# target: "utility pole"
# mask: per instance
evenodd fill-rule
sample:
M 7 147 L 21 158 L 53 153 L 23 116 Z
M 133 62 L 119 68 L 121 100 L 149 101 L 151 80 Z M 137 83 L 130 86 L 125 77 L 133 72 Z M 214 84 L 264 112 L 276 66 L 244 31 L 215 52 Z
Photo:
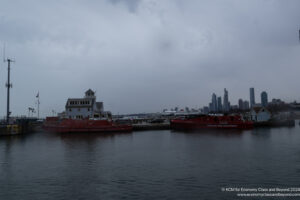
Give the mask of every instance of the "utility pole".
M 8 62 L 8 80 L 6 84 L 7 90 L 7 119 L 6 117 L 7 123 L 9 123 L 10 111 L 10 88 L 12 88 L 12 84 L 10 82 L 10 63 L 15 61 L 12 61 L 14 60 L 7 58 L 9 59 L 3 60 Z

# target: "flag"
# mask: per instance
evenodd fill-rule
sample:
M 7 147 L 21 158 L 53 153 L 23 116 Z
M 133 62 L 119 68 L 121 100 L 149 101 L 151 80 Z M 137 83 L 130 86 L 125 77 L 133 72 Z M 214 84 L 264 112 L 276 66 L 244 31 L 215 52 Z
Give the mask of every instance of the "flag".
M 39 98 L 39 91 L 36 96 L 36 98 Z

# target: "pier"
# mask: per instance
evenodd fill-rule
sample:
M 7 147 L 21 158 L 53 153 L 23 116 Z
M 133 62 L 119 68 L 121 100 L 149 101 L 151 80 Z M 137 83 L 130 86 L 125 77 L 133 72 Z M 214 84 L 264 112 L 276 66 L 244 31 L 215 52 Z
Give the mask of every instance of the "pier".
M 152 130 L 169 130 L 170 128 L 170 123 L 139 123 L 137 124 L 132 124 L 133 130 L 133 131 L 137 131 Z

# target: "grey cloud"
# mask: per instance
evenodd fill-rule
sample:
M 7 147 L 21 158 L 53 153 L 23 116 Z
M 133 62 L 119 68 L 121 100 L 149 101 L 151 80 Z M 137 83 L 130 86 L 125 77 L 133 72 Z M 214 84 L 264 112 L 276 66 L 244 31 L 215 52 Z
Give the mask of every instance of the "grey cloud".
M 88 1 L 74 1 L 68 0 L 46 2 L 30 0 L 26 1 L 3 1 L 0 10 L 0 43 L 6 42 L 8 55 L 14 57 L 17 62 L 12 65 L 12 79 L 14 86 L 12 90 L 12 114 L 26 114 L 28 106 L 33 106 L 35 93 L 40 90 L 42 115 L 51 114 L 51 110 L 62 111 L 67 97 L 81 97 L 86 88 L 96 89 L 99 100 L 103 100 L 106 109 L 115 113 L 150 112 L 160 111 L 166 107 L 202 106 L 207 104 L 213 91 L 223 96 L 223 87 L 228 88 L 231 102 L 235 104 L 239 98 L 249 98 L 249 87 L 254 86 L 257 92 L 264 90 L 268 91 L 270 97 L 282 98 L 286 100 L 300 100 L 300 96 L 296 93 L 299 83 L 298 77 L 300 60 L 298 34 L 300 14 L 298 10 L 300 1 L 285 1 L 276 0 L 264 1 L 259 0 L 239 1 L 234 0 L 222 1 L 144 0 L 122 1 L 118 0 Z M 3 106 L 0 106 L 0 113 L 5 113 L 5 99 L 6 65 L 2 64 L 0 70 L 0 84 Z
M 107 0 L 110 2 L 114 4 L 122 3 L 125 4 L 130 12 L 135 12 L 137 8 L 140 1 L 141 0 Z

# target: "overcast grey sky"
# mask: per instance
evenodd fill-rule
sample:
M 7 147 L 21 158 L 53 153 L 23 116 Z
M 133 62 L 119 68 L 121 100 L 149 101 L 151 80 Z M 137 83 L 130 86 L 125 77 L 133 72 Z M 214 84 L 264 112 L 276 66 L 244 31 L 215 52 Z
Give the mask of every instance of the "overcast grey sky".
M 231 104 L 237 104 L 238 98 L 249 99 L 249 87 L 256 87 L 256 101 L 260 101 L 259 93 L 266 89 L 270 98 L 281 98 L 287 101 L 300 100 L 299 86 L 300 64 L 300 45 L 298 37 L 298 31 L 300 27 L 300 1 L 294 0 L 204 0 L 88 0 L 53 0 L 49 1 L 23 0 L 1 0 L 0 13 L 0 38 L 1 46 L 6 42 L 6 54 L 17 61 L 12 66 L 12 76 L 13 88 L 11 92 L 11 106 L 12 115 L 27 114 L 27 108 L 35 105 L 35 96 L 40 90 L 41 108 L 42 116 L 50 115 L 52 108 L 58 112 L 63 111 L 68 97 L 81 97 L 88 88 L 96 90 L 98 101 L 104 101 L 105 109 L 117 113 L 155 112 L 167 108 L 178 106 L 202 107 L 210 101 L 213 92 L 223 96 L 223 89 L 227 87 Z M 6 110 L 6 94 L 5 83 L 7 79 L 7 65 L 2 62 L 0 70 L 0 115 L 4 117 Z

